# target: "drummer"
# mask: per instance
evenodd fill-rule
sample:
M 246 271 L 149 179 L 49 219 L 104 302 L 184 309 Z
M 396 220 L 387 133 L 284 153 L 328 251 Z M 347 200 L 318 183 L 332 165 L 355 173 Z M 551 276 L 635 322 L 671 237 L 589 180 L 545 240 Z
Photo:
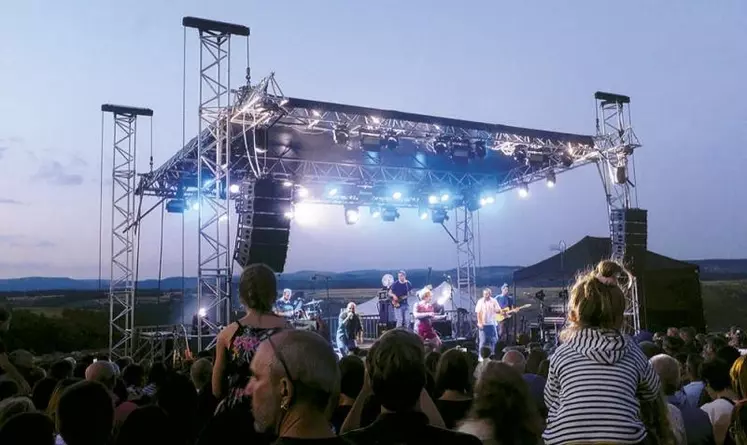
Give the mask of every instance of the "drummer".
M 295 305 L 291 303 L 292 289 L 284 289 L 281 297 L 275 303 L 274 313 L 279 316 L 284 317 L 288 319 L 292 319 L 296 316 L 296 312 Z

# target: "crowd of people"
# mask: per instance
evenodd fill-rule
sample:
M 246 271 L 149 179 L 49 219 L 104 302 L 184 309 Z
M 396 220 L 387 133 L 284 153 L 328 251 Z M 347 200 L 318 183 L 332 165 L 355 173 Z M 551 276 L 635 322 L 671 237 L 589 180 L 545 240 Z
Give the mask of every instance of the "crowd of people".
M 622 335 L 627 271 L 615 262 L 605 261 L 579 278 L 570 293 L 567 324 L 558 347 L 549 354 L 538 345 L 482 347 L 476 355 L 460 347 L 440 351 L 424 344 L 417 334 L 398 328 L 383 334 L 367 352 L 338 357 L 329 340 L 311 331 L 294 330 L 273 311 L 277 285 L 274 271 L 263 265 L 251 265 L 242 272 L 239 294 L 247 315 L 222 330 L 213 349 L 176 368 L 167 363 L 98 357 L 66 358 L 40 368 L 28 351 L 6 351 L 0 340 L 0 444 L 51 445 L 180 445 L 238 443 L 257 444 L 496 444 L 500 445 L 569 444 L 645 444 L 649 445 L 726 444 L 747 445 L 747 371 L 741 334 L 727 336 L 697 334 L 692 328 L 670 329 L 665 333 L 640 333 L 634 337 Z M 10 311 L 0 308 L 0 332 L 6 332 L 12 320 Z

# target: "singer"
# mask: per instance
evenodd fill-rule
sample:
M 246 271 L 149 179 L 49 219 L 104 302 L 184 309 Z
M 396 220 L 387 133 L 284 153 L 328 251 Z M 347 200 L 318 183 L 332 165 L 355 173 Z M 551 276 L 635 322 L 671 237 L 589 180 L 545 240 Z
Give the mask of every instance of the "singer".
M 337 332 L 336 341 L 340 354 L 344 357 L 357 348 L 356 340 L 362 333 L 362 326 L 360 318 L 356 313 L 356 303 L 350 302 L 347 306 L 346 310 L 341 311 Z

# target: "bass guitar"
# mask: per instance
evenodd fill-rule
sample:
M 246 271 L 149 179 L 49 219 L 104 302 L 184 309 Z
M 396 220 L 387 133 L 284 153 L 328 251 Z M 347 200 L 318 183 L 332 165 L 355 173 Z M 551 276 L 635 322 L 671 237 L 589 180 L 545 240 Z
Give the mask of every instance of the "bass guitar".
M 496 315 L 496 321 L 501 322 L 512 317 L 516 313 L 520 311 L 528 308 L 532 306 L 531 304 L 525 304 L 525 305 L 511 309 L 507 308 L 503 309 L 498 313 Z

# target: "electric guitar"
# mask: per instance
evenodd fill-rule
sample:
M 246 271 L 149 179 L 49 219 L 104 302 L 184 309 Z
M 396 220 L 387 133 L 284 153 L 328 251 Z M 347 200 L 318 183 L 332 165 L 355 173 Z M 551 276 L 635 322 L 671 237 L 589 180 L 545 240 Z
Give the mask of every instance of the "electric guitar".
M 525 304 L 525 305 L 511 309 L 506 308 L 502 310 L 496 314 L 496 321 L 501 322 L 507 319 L 512 317 L 512 315 L 520 311 L 528 308 L 532 306 L 531 304 Z

